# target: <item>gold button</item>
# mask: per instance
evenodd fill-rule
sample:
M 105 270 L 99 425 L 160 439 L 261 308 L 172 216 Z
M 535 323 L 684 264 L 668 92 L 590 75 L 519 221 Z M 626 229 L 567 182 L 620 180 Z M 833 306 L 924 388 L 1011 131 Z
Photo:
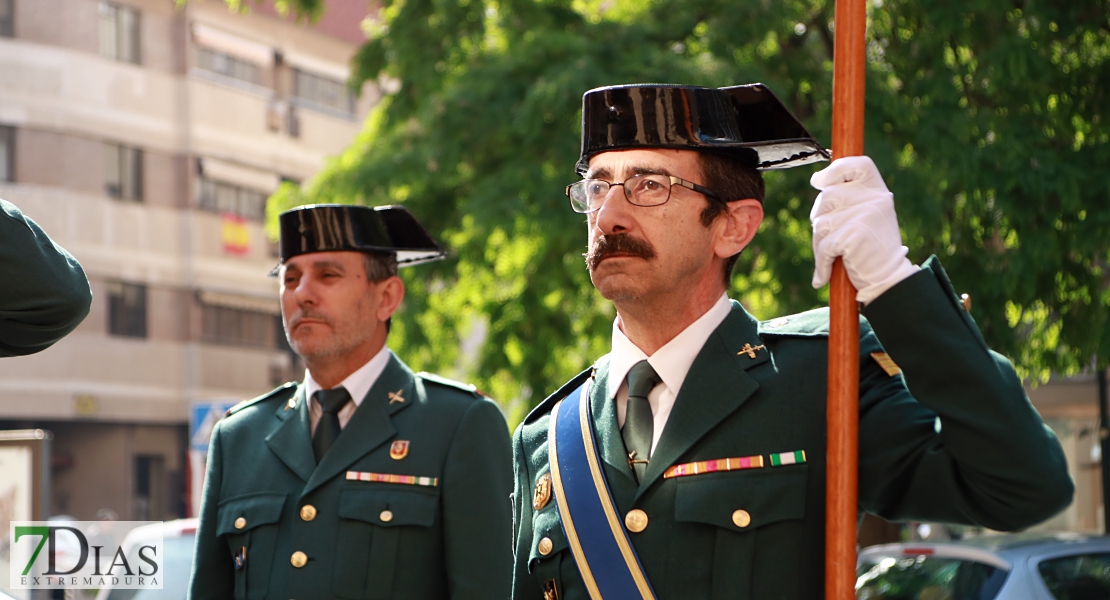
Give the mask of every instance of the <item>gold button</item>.
M 970 312 L 972 305 L 972 300 L 969 294 L 963 293 L 960 297 L 962 305 L 966 312 Z
M 732 521 L 737 527 L 744 528 L 751 524 L 751 516 L 746 510 L 738 509 L 732 515 Z
M 247 522 L 244 517 L 238 517 L 234 522 L 234 527 L 237 529 L 241 529 L 245 528 Z
M 648 524 L 648 517 L 644 511 L 640 509 L 633 509 L 626 514 L 625 521 L 626 528 L 633 533 L 638 533 L 644 531 Z
M 297 551 L 292 554 L 290 561 L 292 565 L 296 568 L 302 568 L 307 562 L 307 555 L 301 551 Z
M 387 523 L 391 521 L 394 517 L 393 513 L 389 510 L 383 510 L 379 516 L 380 520 Z
M 553 543 L 551 539 L 547 537 L 543 537 L 540 541 L 538 545 L 538 550 L 540 554 L 546 556 L 552 551 L 553 547 Z
M 307 504 L 301 507 L 300 513 L 300 517 L 305 521 L 311 521 L 315 519 L 317 514 L 315 507 L 309 504 Z

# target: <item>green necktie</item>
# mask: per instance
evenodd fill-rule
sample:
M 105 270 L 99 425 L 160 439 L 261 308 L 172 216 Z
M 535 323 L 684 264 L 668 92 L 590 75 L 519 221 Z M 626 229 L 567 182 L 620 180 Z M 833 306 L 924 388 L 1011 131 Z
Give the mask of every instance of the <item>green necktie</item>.
M 653 413 L 647 397 L 650 392 L 661 380 L 657 373 L 645 359 L 632 366 L 628 376 L 628 398 L 625 421 L 622 431 L 622 437 L 629 455 L 629 460 L 638 481 L 644 476 L 650 455 L 653 433 Z
M 338 414 L 351 399 L 347 390 L 343 386 L 328 390 L 319 390 L 312 395 L 320 405 L 323 411 L 312 438 L 312 447 L 317 464 L 319 464 L 327 451 L 341 433 L 341 429 Z

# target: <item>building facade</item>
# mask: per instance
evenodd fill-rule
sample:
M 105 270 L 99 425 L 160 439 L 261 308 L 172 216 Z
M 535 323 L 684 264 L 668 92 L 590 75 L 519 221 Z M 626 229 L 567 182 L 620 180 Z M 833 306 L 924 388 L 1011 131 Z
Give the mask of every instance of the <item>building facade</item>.
M 351 143 L 379 92 L 369 83 L 358 96 L 348 90 L 349 61 L 364 39 L 360 25 L 369 10 L 365 0 L 329 0 L 324 19 L 312 25 L 279 16 L 269 1 L 245 14 L 230 12 L 223 0 L 192 1 L 178 8 L 172 0 L 0 0 L 0 197 L 13 202 L 83 264 L 95 295 L 91 313 L 74 333 L 41 354 L 0 360 L 0 429 L 44 428 L 53 432 L 51 511 L 86 521 L 113 514 L 119 519 L 162 520 L 191 514 L 188 441 L 190 406 L 211 401 L 232 402 L 257 395 L 304 373 L 283 337 L 275 280 L 266 276 L 275 263 L 275 247 L 263 229 L 266 200 L 282 181 L 304 181 Z

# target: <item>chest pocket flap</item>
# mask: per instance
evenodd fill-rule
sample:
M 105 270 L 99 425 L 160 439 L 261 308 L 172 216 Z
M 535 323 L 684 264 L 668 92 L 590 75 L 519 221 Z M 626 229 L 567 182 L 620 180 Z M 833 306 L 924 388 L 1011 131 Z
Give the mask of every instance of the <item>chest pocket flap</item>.
M 563 530 L 556 503 L 552 501 L 544 509 L 533 513 L 533 537 L 529 557 L 528 566 L 531 573 L 535 561 L 549 558 L 568 548 L 568 542 Z M 546 538 L 550 542 L 543 542 Z
M 439 491 L 425 491 L 421 489 L 406 489 L 397 485 L 379 484 L 384 487 L 367 487 L 347 488 L 341 489 L 338 513 L 340 517 L 362 521 L 383 527 L 412 526 L 430 527 L 434 524 L 438 510 Z
M 259 492 L 225 499 L 219 503 L 217 515 L 217 536 L 245 532 L 262 525 L 272 524 L 279 521 L 287 494 L 279 492 Z
M 808 465 L 794 465 L 785 467 L 684 477 L 679 480 L 676 492 L 676 521 L 703 523 L 741 532 L 752 530 L 779 521 L 804 518 L 805 508 Z

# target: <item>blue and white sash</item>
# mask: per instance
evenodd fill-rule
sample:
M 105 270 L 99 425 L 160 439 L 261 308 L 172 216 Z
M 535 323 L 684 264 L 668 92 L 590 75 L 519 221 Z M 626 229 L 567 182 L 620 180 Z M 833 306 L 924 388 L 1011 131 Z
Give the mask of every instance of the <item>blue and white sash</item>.
M 603 470 L 591 423 L 588 397 L 583 392 L 589 381 L 552 408 L 548 440 L 553 488 L 562 525 L 578 568 L 592 600 L 634 599 L 655 600 L 655 596 L 630 542 L 622 521 L 618 516 Z

